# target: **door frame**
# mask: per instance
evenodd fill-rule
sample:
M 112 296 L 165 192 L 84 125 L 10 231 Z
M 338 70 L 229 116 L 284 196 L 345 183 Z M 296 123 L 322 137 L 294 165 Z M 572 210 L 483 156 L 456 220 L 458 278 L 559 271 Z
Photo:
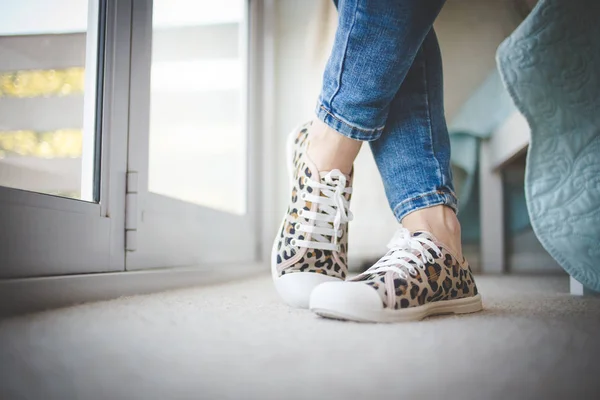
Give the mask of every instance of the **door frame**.
M 131 53 L 133 0 L 90 0 L 106 2 L 104 72 L 101 123 L 102 127 L 101 146 L 101 184 L 100 203 L 90 203 L 0 186 L 0 219 L 4 229 L 0 230 L 0 280 L 61 275 L 87 274 L 125 271 L 125 248 L 127 165 L 131 93 Z M 263 262 L 269 260 L 272 240 L 279 218 L 271 212 L 275 207 L 277 189 L 276 180 L 277 166 L 273 157 L 255 157 L 256 153 L 273 154 L 280 140 L 274 132 L 275 91 L 274 87 L 275 57 L 275 0 L 249 0 L 249 37 L 251 53 L 248 61 L 249 91 L 252 96 L 248 102 L 248 131 L 253 140 L 248 141 L 250 171 L 254 171 L 254 183 L 267 182 L 267 184 L 248 184 L 248 210 L 254 213 L 256 236 L 256 261 Z M 52 238 L 56 251 L 49 252 L 48 244 L 36 245 L 35 240 L 39 238 Z M 103 251 L 90 252 L 89 246 L 102 247 Z M 27 243 L 27 251 L 16 251 L 23 243 Z
M 132 12 L 129 0 L 89 0 L 89 7 L 98 7 L 97 18 L 91 18 L 95 13 L 89 12 L 88 33 L 92 39 L 105 39 L 97 42 L 99 57 L 92 57 L 100 79 L 97 83 L 96 132 L 100 137 L 95 141 L 100 146 L 96 149 L 100 164 L 98 203 L 94 203 L 0 186 L 0 279 L 118 271 L 124 270 L 124 211 L 126 158 L 127 128 L 127 114 L 122 112 L 124 104 L 128 103 L 129 74 L 122 71 L 128 71 L 130 30 L 128 21 Z
M 175 268 L 133 271 L 123 271 L 125 256 L 125 212 L 125 203 L 127 139 L 129 120 L 131 14 L 132 0 L 108 0 L 105 63 L 112 67 L 105 69 L 105 108 L 104 129 L 111 133 L 109 151 L 103 151 L 103 157 L 108 157 L 108 152 L 113 152 L 110 177 L 113 183 L 105 216 L 111 217 L 113 239 L 111 258 L 116 273 L 84 273 L 86 268 L 76 268 L 71 275 L 4 279 L 0 275 L 0 316 L 10 315 L 66 306 L 77 303 L 112 299 L 120 296 L 147 293 L 202 284 L 213 284 L 255 275 L 268 270 L 266 263 L 270 258 L 271 244 L 281 216 L 270 212 L 275 208 L 278 190 L 276 177 L 278 166 L 274 157 L 263 157 L 255 160 L 258 175 L 263 181 L 271 184 L 257 186 L 258 195 L 254 195 L 259 239 L 259 262 L 240 265 L 206 265 L 190 268 Z M 282 140 L 275 132 L 275 25 L 276 0 L 250 0 L 250 30 L 256 34 L 250 36 L 258 56 L 250 59 L 250 83 L 252 92 L 258 94 L 256 101 L 249 103 L 249 125 L 257 139 L 248 144 L 264 154 L 273 154 Z M 65 207 L 64 199 L 15 190 L 11 190 L 4 197 L 0 192 L 0 206 L 7 200 L 33 210 L 37 207 L 70 212 L 83 212 L 89 204 L 73 201 L 70 207 Z M 85 266 L 89 259 L 87 254 L 83 254 L 78 267 Z M 13 238 L 14 242 L 28 238 Z M 83 209 L 73 209 L 83 204 Z
M 263 99 L 259 89 L 262 85 L 263 45 L 264 32 L 257 22 L 262 19 L 264 5 L 262 0 L 245 0 L 246 17 L 241 25 L 245 40 L 241 56 L 245 61 L 247 73 L 242 94 L 246 99 L 244 125 L 246 129 L 246 186 L 247 212 L 242 217 L 153 193 L 148 190 L 150 113 L 150 90 L 152 55 L 152 1 L 133 0 L 132 27 L 132 46 L 130 114 L 126 219 L 126 269 L 131 270 L 211 264 L 229 264 L 237 262 L 254 262 L 260 259 L 262 254 L 262 240 L 261 233 L 262 221 L 261 192 L 266 185 L 261 185 L 262 166 L 258 156 L 261 149 L 260 140 L 262 134 L 260 105 Z
M 272 155 L 278 150 L 282 138 L 276 134 L 275 129 L 276 92 L 275 88 L 276 58 L 276 0 L 250 0 L 250 48 L 255 50 L 255 56 L 249 58 L 249 90 L 254 96 L 249 103 L 248 115 L 250 129 L 255 140 L 248 144 L 253 147 L 250 151 L 266 155 Z M 277 209 L 276 204 L 278 189 L 277 171 L 279 167 L 275 156 L 255 157 L 255 169 L 260 180 L 265 184 L 253 185 L 254 192 L 249 192 L 248 197 L 255 200 L 254 209 L 259 224 L 257 235 L 258 239 L 257 250 L 260 262 L 270 262 L 273 239 L 281 219 L 281 215 L 275 215 L 272 211 Z

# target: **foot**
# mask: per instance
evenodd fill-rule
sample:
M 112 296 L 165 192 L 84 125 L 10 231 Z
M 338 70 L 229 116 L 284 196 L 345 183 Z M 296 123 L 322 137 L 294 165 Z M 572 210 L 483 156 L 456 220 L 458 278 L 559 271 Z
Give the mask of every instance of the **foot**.
M 291 133 L 288 142 L 288 166 L 292 183 L 291 200 L 274 243 L 272 252 L 271 269 L 277 291 L 286 303 L 293 307 L 308 308 L 310 294 L 317 285 L 326 282 L 342 282 L 347 276 L 347 253 L 348 229 L 347 224 L 352 218 L 349 208 L 351 193 L 352 173 L 347 175 L 336 169 L 328 172 L 319 171 L 307 154 L 309 123 Z
M 462 259 L 461 231 L 461 227 L 455 211 L 446 205 L 438 205 L 417 210 L 405 216 L 400 224 L 411 232 L 424 231 L 429 232 L 441 242 L 445 244 L 446 248 L 460 260 Z
M 310 301 L 310 309 L 320 316 L 332 318 L 365 322 L 394 322 L 419 320 L 431 315 L 453 313 L 458 314 L 476 312 L 482 310 L 482 302 L 469 266 L 466 260 L 459 261 L 447 248 L 428 232 L 416 232 L 412 234 L 405 228 L 401 228 L 387 247 L 391 250 L 368 270 L 349 281 L 324 283 L 313 291 Z

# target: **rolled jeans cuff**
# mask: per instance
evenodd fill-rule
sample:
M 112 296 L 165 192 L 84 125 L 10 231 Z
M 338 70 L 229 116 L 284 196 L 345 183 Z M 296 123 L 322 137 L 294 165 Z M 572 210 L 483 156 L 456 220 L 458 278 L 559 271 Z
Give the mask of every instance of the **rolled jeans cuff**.
M 393 209 L 394 214 L 399 222 L 407 215 L 418 210 L 439 205 L 444 205 L 449 207 L 456 213 L 458 213 L 458 199 L 452 190 L 448 189 L 440 189 L 435 191 L 415 196 L 398 203 Z
M 351 139 L 359 141 L 373 141 L 378 139 L 381 135 L 384 129 L 384 126 L 377 127 L 371 129 L 357 126 L 349 122 L 344 118 L 338 115 L 319 102 L 315 111 L 317 118 L 339 133 Z

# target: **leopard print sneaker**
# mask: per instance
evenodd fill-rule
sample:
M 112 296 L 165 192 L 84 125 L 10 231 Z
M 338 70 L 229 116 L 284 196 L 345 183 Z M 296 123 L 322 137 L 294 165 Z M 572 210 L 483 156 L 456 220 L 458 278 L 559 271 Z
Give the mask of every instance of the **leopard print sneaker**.
M 482 301 L 466 259 L 460 262 L 428 232 L 416 232 L 412 234 L 402 227 L 390 242 L 388 253 L 365 272 L 346 282 L 331 282 L 322 284 L 313 291 L 310 301 L 310 309 L 318 315 L 325 317 L 363 322 L 397 322 L 422 319 L 432 315 L 452 313 L 459 314 L 476 312 L 482 310 Z
M 273 244 L 271 264 L 272 276 L 278 293 L 289 306 L 308 309 L 310 294 L 315 287 L 323 282 L 342 281 L 346 278 L 347 272 L 348 223 L 352 218 L 349 208 L 352 189 L 352 173 L 348 176 L 337 170 L 326 172 L 319 172 L 306 153 L 308 142 L 309 123 L 292 132 L 288 139 L 288 166 L 292 185 L 290 204 L 285 214 L 278 234 Z

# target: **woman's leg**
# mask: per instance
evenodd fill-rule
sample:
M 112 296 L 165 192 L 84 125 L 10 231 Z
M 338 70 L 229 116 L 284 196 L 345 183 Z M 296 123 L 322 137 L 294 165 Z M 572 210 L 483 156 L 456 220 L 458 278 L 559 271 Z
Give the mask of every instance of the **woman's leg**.
M 318 118 L 310 129 L 311 137 L 310 155 L 320 170 L 340 169 L 348 173 L 360 147 L 362 141 L 375 141 L 382 135 L 390 111 L 390 107 L 420 48 L 445 0 L 429 0 L 425 2 L 417 0 L 340 0 L 335 2 L 339 12 L 339 24 L 332 51 L 325 70 L 322 90 L 316 110 Z
M 390 204 L 396 216 L 404 225 L 388 245 L 389 251 L 368 270 L 347 282 L 326 282 L 315 288 L 310 296 L 310 308 L 321 316 L 360 321 L 387 322 L 413 320 L 440 313 L 468 313 L 482 310 L 482 303 L 468 264 L 460 254 L 460 229 L 455 213 L 457 200 L 454 194 L 450 169 L 450 143 L 444 118 L 441 59 L 436 37 L 431 26 L 437 13 L 428 8 L 433 3 L 423 0 L 406 0 L 387 3 L 397 18 L 390 18 L 383 6 L 378 18 L 367 19 L 358 11 L 362 3 L 351 3 L 357 6 L 345 23 L 349 28 L 349 34 L 343 35 L 336 50 L 328 66 L 318 117 L 330 128 L 347 139 L 369 140 L 384 183 Z M 345 37 L 352 44 L 354 23 L 368 19 L 365 37 L 357 33 L 356 47 L 343 45 Z M 390 35 L 382 34 L 379 29 L 389 24 L 390 28 L 382 30 Z M 323 129 L 330 136 L 335 136 L 334 132 Z M 370 13 L 373 8 L 367 8 L 364 13 Z M 334 145 L 328 150 L 335 152 Z
M 456 215 L 457 201 L 454 191 L 450 163 L 450 144 L 444 115 L 443 98 L 442 63 L 440 49 L 433 28 L 426 37 L 409 71 L 391 104 L 384 131 L 380 139 L 370 144 L 383 180 L 389 203 L 396 217 L 410 231 L 424 230 L 430 232 L 441 242 L 447 245 L 458 257 L 462 257 L 460 238 L 460 227 Z
M 383 179 L 390 205 L 399 221 L 411 231 L 424 230 L 431 232 L 461 258 L 460 226 L 456 217 L 456 198 L 454 194 L 450 165 L 450 145 L 444 116 L 441 56 L 436 36 L 431 27 L 444 1 L 420 2 L 414 0 L 396 1 L 341 1 L 337 2 L 340 24 L 324 76 L 323 88 L 317 108 L 318 120 L 312 126 L 309 154 L 321 171 L 337 168 L 348 173 L 364 139 L 372 142 L 371 146 Z
M 444 0 L 339 0 L 339 22 L 332 53 L 324 73 L 323 86 L 317 109 L 317 119 L 293 132 L 288 143 L 290 177 L 293 185 L 289 205 L 274 243 L 272 257 L 272 273 L 277 290 L 289 305 L 308 308 L 308 300 L 313 288 L 320 283 L 345 279 L 347 272 L 347 223 L 353 218 L 348 209 L 352 187 L 352 165 L 362 141 L 375 141 L 381 137 L 390 111 L 390 107 L 420 48 L 443 4 Z

